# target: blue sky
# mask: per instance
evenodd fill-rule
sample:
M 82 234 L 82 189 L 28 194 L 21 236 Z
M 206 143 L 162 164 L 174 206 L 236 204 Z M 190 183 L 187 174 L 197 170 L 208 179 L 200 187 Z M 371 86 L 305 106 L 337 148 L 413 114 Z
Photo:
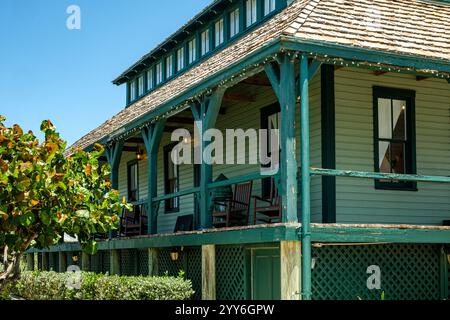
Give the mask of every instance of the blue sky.
M 212 0 L 70 0 L 0 0 L 0 113 L 8 118 L 7 124 L 19 123 L 26 130 L 32 129 L 37 134 L 41 120 L 51 119 L 61 133 L 62 137 L 71 144 L 125 107 L 125 86 L 117 87 L 110 82 L 128 67 L 175 31 L 208 4 Z M 68 30 L 65 22 L 69 16 L 66 12 L 69 5 L 78 5 L 81 10 L 81 30 Z

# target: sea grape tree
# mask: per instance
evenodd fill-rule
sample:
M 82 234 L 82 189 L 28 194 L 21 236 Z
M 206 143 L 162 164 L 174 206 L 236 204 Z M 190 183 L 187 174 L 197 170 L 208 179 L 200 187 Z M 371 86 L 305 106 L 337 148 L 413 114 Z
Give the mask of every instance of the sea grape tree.
M 123 207 L 128 205 L 120 200 L 118 191 L 112 190 L 109 178 L 109 166 L 101 161 L 104 151 L 102 146 L 96 145 L 91 153 L 77 150 L 65 156 L 66 142 L 62 140 L 50 121 L 42 121 L 41 129 L 45 137 L 41 143 L 31 131 L 25 133 L 19 125 L 5 127 L 5 117 L 0 116 L 0 254 L 2 269 L 0 273 L 0 289 L 19 277 L 20 273 L 19 263 L 24 253 L 31 248 L 45 248 L 57 243 L 66 234 L 77 237 L 84 251 L 91 253 L 96 252 L 96 243 L 93 236 L 106 233 L 118 227 L 119 215 Z

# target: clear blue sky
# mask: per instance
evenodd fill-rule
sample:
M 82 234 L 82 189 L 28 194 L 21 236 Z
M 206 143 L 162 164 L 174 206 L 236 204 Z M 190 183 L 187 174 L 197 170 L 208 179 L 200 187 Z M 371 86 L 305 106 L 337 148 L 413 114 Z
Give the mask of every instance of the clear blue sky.
M 19 123 L 26 130 L 32 129 L 37 134 L 41 120 L 51 119 L 61 133 L 62 137 L 71 144 L 122 109 L 125 104 L 125 87 L 112 85 L 111 81 L 143 55 L 147 53 L 212 1 L 210 0 L 69 0 L 0 0 L 0 113 L 8 118 L 7 124 Z M 66 12 L 68 6 L 74 4 L 81 8 L 81 30 L 67 30 L 66 21 L 69 16 Z

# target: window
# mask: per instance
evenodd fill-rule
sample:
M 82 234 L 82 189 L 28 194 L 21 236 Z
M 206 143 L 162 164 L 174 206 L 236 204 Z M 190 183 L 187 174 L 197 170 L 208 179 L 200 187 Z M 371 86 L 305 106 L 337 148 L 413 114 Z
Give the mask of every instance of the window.
M 248 27 L 255 23 L 257 20 L 257 0 L 246 0 L 246 26 Z
M 144 77 L 142 76 L 141 75 L 138 79 L 138 95 L 139 97 L 143 95 L 144 93 Z
M 264 16 L 266 16 L 272 12 L 276 9 L 276 0 L 264 0 Z
M 128 187 L 128 200 L 129 202 L 133 202 L 138 200 L 138 188 L 139 184 L 138 179 L 138 163 L 137 161 L 133 161 L 128 163 L 127 167 Z
M 159 62 L 156 66 L 156 85 L 160 85 L 163 80 L 163 75 L 162 62 Z
M 277 129 L 279 130 L 281 127 L 281 116 L 280 107 L 278 103 L 265 107 L 261 109 L 261 129 L 265 129 L 268 130 L 267 139 L 267 156 L 270 157 L 272 148 L 271 141 L 270 130 Z M 267 199 L 270 195 L 271 187 L 271 178 L 266 178 L 262 180 L 262 197 Z M 275 170 L 280 165 L 277 163 L 270 163 L 262 167 L 266 170 Z M 278 135 L 278 145 L 280 145 L 280 135 Z
M 167 79 L 173 76 L 173 56 L 171 55 L 165 58 L 167 59 L 165 60 L 166 64 L 166 79 Z
M 374 121 L 375 171 L 383 173 L 416 174 L 415 151 L 415 91 L 388 88 L 378 87 L 374 87 Z M 411 182 L 387 180 L 376 180 L 376 188 L 381 189 L 402 189 L 415 190 L 417 185 L 415 182 Z
M 196 49 L 195 40 L 194 38 L 193 40 L 189 41 L 188 46 L 188 50 L 189 60 L 188 58 L 189 64 L 192 64 L 197 58 Z
M 134 101 L 136 98 L 136 83 L 133 79 L 133 81 L 131 81 L 130 86 L 130 101 Z
M 236 9 L 230 13 L 230 38 L 234 37 L 235 36 L 239 33 L 239 9 Z
M 217 47 L 221 45 L 224 41 L 224 21 L 225 20 L 221 19 L 215 23 L 215 47 Z
M 173 163 L 171 155 L 172 151 L 176 144 L 170 144 L 164 148 L 164 159 L 165 193 L 166 195 L 175 193 L 179 191 L 179 166 Z M 175 212 L 179 211 L 179 198 L 173 198 L 165 201 L 165 209 L 166 213 Z
M 185 49 L 183 48 L 181 48 L 177 50 L 177 71 L 184 69 L 185 65 Z
M 149 91 L 153 89 L 154 87 L 154 81 L 153 76 L 154 74 L 153 69 L 149 69 L 147 72 L 147 91 Z
M 206 54 L 210 51 L 210 38 L 209 29 L 208 29 L 201 33 L 201 54 L 202 56 Z

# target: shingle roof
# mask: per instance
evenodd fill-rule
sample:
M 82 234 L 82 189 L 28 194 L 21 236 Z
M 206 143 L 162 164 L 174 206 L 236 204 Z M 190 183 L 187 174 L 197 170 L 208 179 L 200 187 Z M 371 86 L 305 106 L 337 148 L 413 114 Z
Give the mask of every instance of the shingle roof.
M 450 6 L 442 3 L 414 0 L 295 0 L 290 6 L 265 23 L 230 46 L 215 54 L 205 61 L 165 84 L 122 111 L 76 142 L 71 148 L 86 148 L 136 119 L 154 110 L 164 102 L 199 84 L 203 80 L 251 54 L 271 41 L 282 36 L 293 36 L 301 39 L 321 41 L 325 42 L 428 58 L 441 59 L 450 61 Z

